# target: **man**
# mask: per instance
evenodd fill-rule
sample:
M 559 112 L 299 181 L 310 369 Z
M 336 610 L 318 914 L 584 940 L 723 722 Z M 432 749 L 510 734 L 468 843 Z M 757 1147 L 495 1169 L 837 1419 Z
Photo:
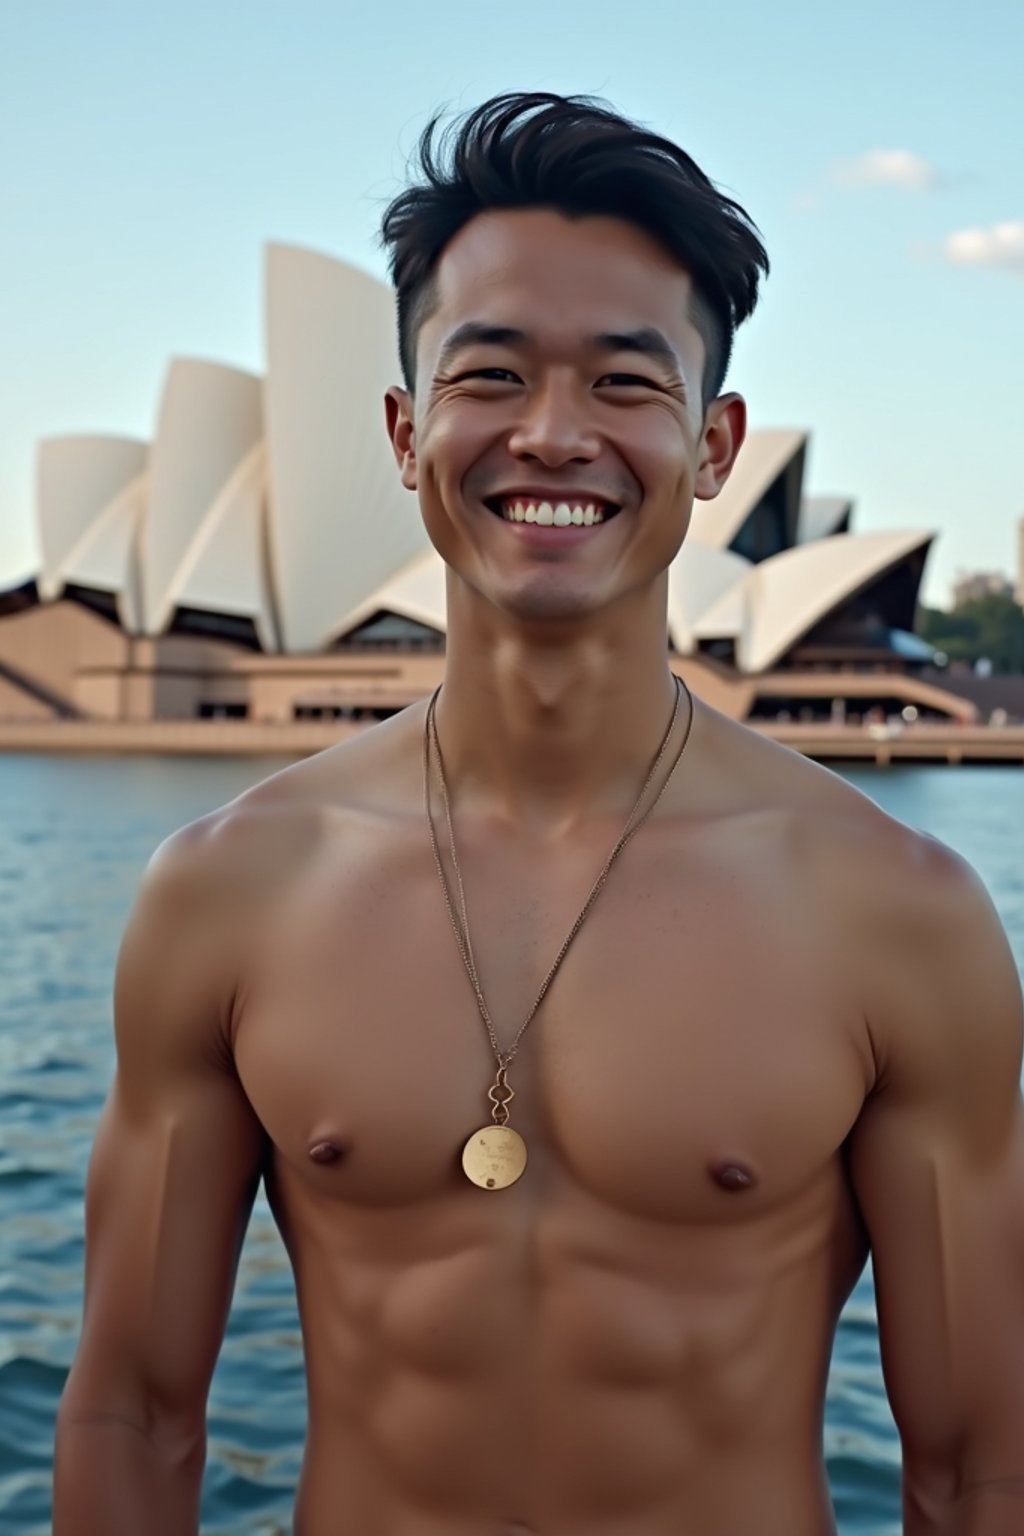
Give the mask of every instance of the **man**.
M 745 403 L 721 388 L 735 325 L 752 310 L 766 255 L 750 222 L 681 151 L 583 99 L 516 95 L 486 103 L 446 142 L 424 136 L 422 180 L 384 218 L 398 296 L 405 387 L 388 391 L 387 422 L 401 474 L 448 569 L 448 649 L 441 696 L 280 774 L 172 837 L 153 858 L 122 943 L 115 988 L 118 1070 L 88 1176 L 85 1326 L 59 1414 L 55 1536 L 176 1536 L 197 1529 L 206 1401 L 250 1204 L 261 1173 L 294 1267 L 307 1361 L 310 1430 L 294 1521 L 299 1536 L 820 1536 L 835 1530 L 821 1453 L 823 1399 L 835 1323 L 872 1247 L 887 1387 L 902 1438 L 907 1536 L 1007 1536 L 1024 1531 L 1024 1142 L 1020 988 L 1000 926 L 977 879 L 951 851 L 893 821 L 845 783 L 677 691 L 665 642 L 667 574 L 695 500 L 718 494 L 745 438 Z

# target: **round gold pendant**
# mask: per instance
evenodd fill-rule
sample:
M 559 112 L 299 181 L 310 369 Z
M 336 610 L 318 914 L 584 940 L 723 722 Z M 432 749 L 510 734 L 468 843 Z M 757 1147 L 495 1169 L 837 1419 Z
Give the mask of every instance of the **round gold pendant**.
M 482 1188 L 490 1190 L 505 1188 L 518 1180 L 524 1171 L 527 1160 L 526 1144 L 518 1132 L 508 1126 L 488 1125 L 474 1132 L 465 1143 L 462 1158 L 463 1169 L 470 1181 Z

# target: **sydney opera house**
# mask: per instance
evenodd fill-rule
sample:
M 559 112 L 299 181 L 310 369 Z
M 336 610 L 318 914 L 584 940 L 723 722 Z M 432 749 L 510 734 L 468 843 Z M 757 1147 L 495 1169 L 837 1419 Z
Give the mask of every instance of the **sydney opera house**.
M 39 445 L 37 479 L 40 564 L 35 578 L 0 594 L 0 721 L 87 718 L 111 722 L 234 717 L 265 722 L 383 717 L 424 694 L 442 675 L 445 624 L 443 567 L 426 540 L 414 498 L 401 488 L 384 428 L 382 394 L 398 377 L 392 294 L 382 283 L 326 255 L 275 244 L 266 252 L 266 368 L 262 377 L 211 361 L 177 359 L 169 365 L 152 441 L 100 436 L 51 437 Z M 921 718 L 970 719 L 971 706 L 922 675 L 935 658 L 913 629 L 930 532 L 852 532 L 849 500 L 804 496 L 805 432 L 753 431 L 721 496 L 695 505 L 690 534 L 670 572 L 667 644 L 676 667 L 710 703 L 737 718 L 857 720 L 914 706 Z

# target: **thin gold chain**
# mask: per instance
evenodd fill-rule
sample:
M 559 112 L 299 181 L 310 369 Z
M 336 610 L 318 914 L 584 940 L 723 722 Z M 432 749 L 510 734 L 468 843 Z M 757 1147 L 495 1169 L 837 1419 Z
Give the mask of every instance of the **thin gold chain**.
M 675 699 L 672 717 L 650 770 L 624 827 L 594 883 L 580 912 L 560 948 L 542 984 L 535 1000 L 507 1051 L 502 1051 L 482 990 L 472 951 L 463 879 L 457 855 L 450 801 L 435 717 L 436 703 L 441 690 L 440 684 L 429 701 L 425 719 L 424 742 L 424 786 L 426 814 L 434 860 L 453 932 L 477 1002 L 499 1069 L 504 1070 L 515 1056 L 522 1036 L 538 1010 L 564 958 L 603 886 L 616 859 L 631 838 L 656 807 L 672 778 L 689 740 L 694 711 L 692 695 L 682 679 L 675 675 Z M 452 862 L 456 877 L 462 922 L 456 914 L 441 857 L 431 808 L 430 785 L 430 749 L 436 754 Z M 682 741 L 669 770 L 651 803 L 638 818 L 637 814 L 661 766 L 675 727 L 682 693 L 686 694 L 689 704 L 688 717 Z

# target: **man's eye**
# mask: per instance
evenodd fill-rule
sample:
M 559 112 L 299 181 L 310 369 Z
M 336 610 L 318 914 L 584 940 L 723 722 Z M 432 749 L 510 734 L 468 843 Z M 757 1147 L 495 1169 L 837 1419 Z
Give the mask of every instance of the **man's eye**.
M 614 387 L 628 385 L 640 386 L 654 389 L 658 387 L 654 381 L 642 376 L 626 373 L 614 373 L 603 376 L 596 382 L 600 384 L 610 384 Z
M 460 376 L 460 380 L 471 379 L 475 378 L 499 382 L 518 382 L 518 377 L 510 370 L 497 367 L 486 368 L 468 371 Z

